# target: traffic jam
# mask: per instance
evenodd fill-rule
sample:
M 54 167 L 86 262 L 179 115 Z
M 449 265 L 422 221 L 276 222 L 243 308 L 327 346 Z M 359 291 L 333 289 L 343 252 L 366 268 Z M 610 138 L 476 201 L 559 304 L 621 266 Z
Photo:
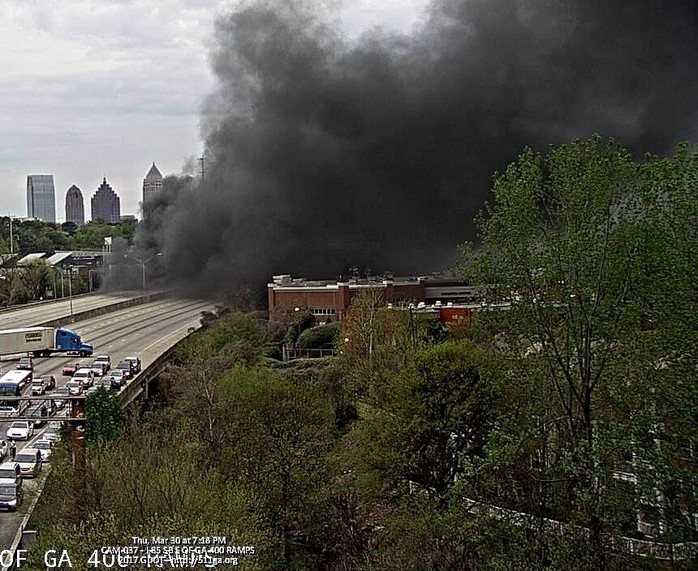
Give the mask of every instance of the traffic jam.
M 82 395 L 88 396 L 102 387 L 109 392 L 118 392 L 141 371 L 141 359 L 136 356 L 127 356 L 115 362 L 109 354 L 93 356 L 93 345 L 83 342 L 77 334 L 67 329 L 44 327 L 34 327 L 0 331 L 0 356 L 11 356 L 9 360 L 1 362 L 3 373 L 0 377 L 0 501 L 0 511 L 17 511 L 25 499 L 24 480 L 35 478 L 42 472 L 43 465 L 51 461 L 52 449 L 64 433 L 65 418 L 70 416 L 68 401 L 71 396 Z M 78 358 L 63 365 L 59 374 L 43 373 L 39 370 L 49 367 L 55 370 L 55 365 L 36 357 L 47 357 L 53 353 Z M 12 358 L 22 353 L 26 355 L 18 359 Z M 13 367 L 7 371 L 7 364 Z

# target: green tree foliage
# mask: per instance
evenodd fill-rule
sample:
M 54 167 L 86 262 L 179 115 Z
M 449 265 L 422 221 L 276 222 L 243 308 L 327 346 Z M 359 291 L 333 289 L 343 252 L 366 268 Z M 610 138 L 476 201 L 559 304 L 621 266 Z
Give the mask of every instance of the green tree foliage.
M 123 433 L 126 418 L 122 410 L 120 399 L 118 395 L 101 386 L 96 391 L 88 396 L 85 404 L 86 426 L 86 433 L 89 441 L 100 445 L 113 440 Z
M 340 326 L 339 322 L 335 322 L 313 327 L 302 332 L 297 341 L 297 346 L 301 348 L 314 349 L 332 349 L 335 345 L 339 337 L 340 331 Z
M 73 237 L 76 233 L 79 227 L 77 223 L 70 221 L 69 221 L 62 223 L 60 226 L 63 231 L 70 236 Z
M 448 343 L 423 349 L 417 353 L 411 366 L 392 377 L 389 387 L 390 399 L 381 410 L 374 409 L 367 414 L 361 428 L 364 461 L 370 469 L 379 472 L 382 481 L 394 486 L 409 483 L 436 497 L 442 497 L 451 489 L 459 474 L 463 472 L 463 462 L 481 455 L 495 416 L 494 395 L 488 369 L 482 354 L 471 346 L 461 343 Z
M 284 338 L 284 343 L 292 345 L 296 345 L 299 338 L 302 333 L 315 325 L 315 317 L 311 311 L 307 308 L 301 309 L 293 313 Z
M 135 221 L 128 220 L 115 224 L 111 224 L 101 221 L 92 221 L 78 228 L 73 237 L 72 242 L 72 249 L 81 250 L 100 250 L 103 246 L 105 237 L 120 238 L 127 240 L 132 245 L 135 232 Z
M 226 537 L 230 545 L 251 545 L 257 548 L 259 556 L 241 559 L 239 569 L 268 569 L 269 540 L 261 529 L 248 498 L 241 489 L 234 486 L 218 471 L 201 463 L 202 451 L 184 423 L 163 430 L 162 419 L 155 418 L 141 425 L 135 423 L 128 426 L 123 438 L 111 441 L 102 446 L 89 448 L 87 473 L 77 474 L 70 463 L 70 451 L 61 442 L 44 495 L 45 499 L 36 510 L 33 521 L 40 531 L 37 544 L 32 547 L 33 560 L 27 569 L 44 569 L 43 554 L 48 549 L 67 549 L 73 559 L 75 569 L 88 569 L 87 561 L 91 553 L 102 546 L 132 546 L 132 536 L 151 537 L 180 537 L 216 535 Z M 75 506 L 66 492 L 77 478 L 84 480 L 85 490 L 80 513 L 75 513 Z
M 11 305 L 19 303 L 26 303 L 31 298 L 22 278 L 23 270 L 22 268 L 11 267 L 4 270 L 0 279 L 0 297 L 7 305 Z
M 341 323 L 341 331 L 338 342 L 339 364 L 350 388 L 356 397 L 379 405 L 384 398 L 385 385 L 393 372 L 405 366 L 409 356 L 417 348 L 419 338 L 415 321 L 411 312 L 406 309 L 392 309 L 385 307 L 380 296 L 369 291 L 355 297 L 347 314 Z
M 639 454 L 651 467 L 632 504 L 637 508 L 641 495 L 661 489 L 662 474 L 670 474 L 669 447 L 647 442 L 647 436 L 673 424 L 682 436 L 695 437 L 695 416 L 680 428 L 669 416 L 670 410 L 688 412 L 686 398 L 695 397 L 695 381 L 677 389 L 663 380 L 686 364 L 695 378 L 695 357 L 687 342 L 690 328 L 676 325 L 694 319 L 680 305 L 695 302 L 695 288 L 690 289 L 695 253 L 696 153 L 683 148 L 673 160 L 648 157 L 639 164 L 617 143 L 596 137 L 550 149 L 546 157 L 528 149 L 495 180 L 494 200 L 478 220 L 483 244 L 477 249 L 465 246 L 462 270 L 476 283 L 487 284 L 486 303 L 507 308 L 482 315 L 498 333 L 496 346 L 509 361 L 512 380 L 521 385 L 521 402 L 509 403 L 519 423 L 504 430 L 514 449 L 531 451 L 528 463 L 536 466 L 518 491 L 540 507 L 546 496 L 556 496 L 558 514 L 592 528 L 592 544 L 599 548 L 602 529 L 617 527 L 616 514 L 622 513 L 622 495 L 613 495 L 619 453 Z M 680 398 L 672 406 L 659 405 L 666 390 Z M 659 372 L 668 355 L 673 355 L 668 375 Z M 514 406 L 526 406 L 527 415 L 516 414 Z M 689 497 L 683 497 L 684 508 L 694 505 Z
M 289 569 L 294 558 L 293 547 L 294 538 L 321 536 L 324 520 L 322 507 L 325 472 L 324 463 L 334 429 L 332 412 L 326 401 L 312 384 L 267 370 L 251 370 L 237 369 L 222 379 L 221 388 L 227 414 L 225 441 L 222 461 L 226 462 L 225 469 L 255 500 L 255 512 L 264 515 L 265 526 L 276 536 L 279 562 Z
M 45 260 L 34 260 L 24 266 L 18 273 L 19 278 L 22 282 L 29 296 L 29 299 L 36 300 L 43 298 L 47 288 L 54 282 L 52 280 L 53 276 L 50 267 Z

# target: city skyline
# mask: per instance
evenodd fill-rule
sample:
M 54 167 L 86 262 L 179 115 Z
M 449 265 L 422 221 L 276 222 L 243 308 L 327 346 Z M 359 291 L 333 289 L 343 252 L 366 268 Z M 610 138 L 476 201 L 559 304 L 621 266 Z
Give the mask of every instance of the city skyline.
M 63 196 L 72 184 L 82 189 L 94 189 L 106 174 L 122 198 L 122 212 L 140 216 L 143 177 L 154 160 L 163 176 L 185 172 L 196 175 L 203 148 L 199 132 L 201 106 L 215 87 L 208 60 L 216 16 L 226 13 L 229 3 L 223 0 L 167 0 L 134 4 L 113 1 L 69 0 L 59 3 L 22 3 L 0 0 L 3 18 L 0 22 L 0 45 L 5 56 L 0 62 L 0 71 L 7 80 L 0 92 L 0 105 L 5 119 L 0 126 L 0 213 L 20 218 L 26 216 L 26 176 L 34 172 L 53 173 L 56 192 Z M 351 37 L 376 24 L 406 32 L 419 16 L 426 0 L 352 0 L 337 9 L 336 15 Z M 58 222 L 65 221 L 62 199 L 56 209 Z
M 54 174 L 32 174 L 26 176 L 25 197 L 25 212 L 20 214 L 10 213 L 12 217 L 18 219 L 29 219 L 34 218 L 41 219 L 47 222 L 55 222 L 60 223 L 68 221 L 72 221 L 81 225 L 95 219 L 93 213 L 88 217 L 85 211 L 85 206 L 81 188 L 77 185 L 73 184 L 65 190 L 56 187 Z M 53 216 L 47 216 L 48 212 L 44 212 L 47 207 L 47 193 L 43 191 L 41 204 L 32 206 L 32 198 L 37 194 L 33 189 L 38 186 L 42 188 L 48 184 L 51 186 L 53 207 Z M 91 186 L 95 189 L 93 195 L 106 187 L 117 197 L 117 201 L 121 202 L 122 194 L 112 189 L 112 185 L 107 183 L 107 177 L 103 176 L 100 184 Z M 140 210 L 136 212 L 123 212 L 119 209 L 120 217 L 133 216 L 140 219 L 142 214 Z M 160 174 L 153 161 L 143 183 L 151 178 L 154 171 Z M 78 210 L 82 210 L 82 221 L 79 221 Z M 69 210 L 73 212 L 74 216 L 68 215 Z M 59 212 L 63 212 L 64 216 L 58 216 Z

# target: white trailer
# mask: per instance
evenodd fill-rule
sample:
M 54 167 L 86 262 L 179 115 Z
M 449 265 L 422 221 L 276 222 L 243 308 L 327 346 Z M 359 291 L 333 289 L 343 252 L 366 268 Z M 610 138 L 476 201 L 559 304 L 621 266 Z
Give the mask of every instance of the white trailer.
M 37 357 L 48 356 L 54 353 L 70 353 L 85 356 L 93 355 L 93 348 L 91 344 L 83 342 L 78 334 L 68 329 L 47 327 L 30 327 L 16 329 L 0 330 L 0 355 L 18 354 L 22 353 Z
M 6 355 L 7 354 L 31 353 L 53 347 L 54 343 L 55 328 L 47 327 L 32 327 L 16 329 L 0 330 L 0 354 Z

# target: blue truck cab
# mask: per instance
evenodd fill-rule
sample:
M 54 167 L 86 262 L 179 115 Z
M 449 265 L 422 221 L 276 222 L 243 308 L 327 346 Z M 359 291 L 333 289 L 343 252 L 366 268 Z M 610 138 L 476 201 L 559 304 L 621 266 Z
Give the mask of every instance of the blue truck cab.
M 93 354 L 94 348 L 92 344 L 82 342 L 81 338 L 78 334 L 71 330 L 63 328 L 57 328 L 55 335 L 55 350 L 62 351 L 69 353 L 74 353 L 83 356 L 90 356 Z

